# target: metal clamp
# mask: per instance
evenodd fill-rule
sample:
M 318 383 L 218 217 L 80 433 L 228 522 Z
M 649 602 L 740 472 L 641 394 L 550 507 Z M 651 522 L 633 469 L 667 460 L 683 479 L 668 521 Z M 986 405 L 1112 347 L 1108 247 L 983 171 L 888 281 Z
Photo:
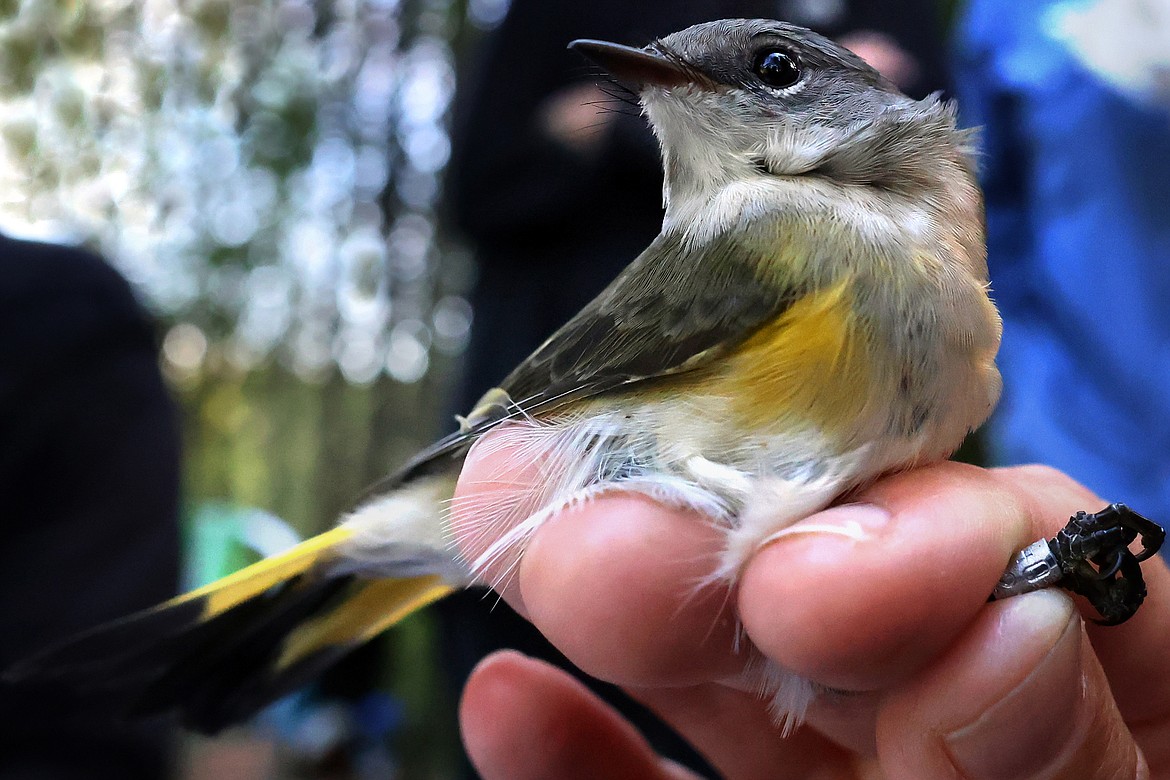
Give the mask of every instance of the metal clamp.
M 1060 565 L 1048 542 L 1040 539 L 1019 552 L 1001 577 L 992 594 L 992 601 L 1044 589 L 1057 583 L 1063 576 Z

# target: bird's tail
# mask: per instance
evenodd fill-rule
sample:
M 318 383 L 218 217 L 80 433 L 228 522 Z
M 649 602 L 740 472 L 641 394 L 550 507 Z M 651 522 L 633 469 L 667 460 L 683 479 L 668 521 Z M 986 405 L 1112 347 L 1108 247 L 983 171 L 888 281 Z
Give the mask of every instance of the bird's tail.
M 439 565 L 430 566 L 441 554 L 419 555 L 420 546 L 409 540 L 389 543 L 384 528 L 372 549 L 366 538 L 372 515 L 359 511 L 351 521 L 215 582 L 153 608 L 91 630 L 23 662 L 5 672 L 5 682 L 63 687 L 85 699 L 101 699 L 132 717 L 176 709 L 189 727 L 211 734 L 251 715 L 270 701 L 302 685 L 351 650 L 418 609 L 452 592 L 452 577 Z M 417 523 L 421 514 L 438 523 L 438 506 L 420 507 L 416 496 L 398 496 L 375 505 L 375 518 L 413 503 L 416 516 L 407 521 Z M 377 553 L 376 563 L 360 553 Z

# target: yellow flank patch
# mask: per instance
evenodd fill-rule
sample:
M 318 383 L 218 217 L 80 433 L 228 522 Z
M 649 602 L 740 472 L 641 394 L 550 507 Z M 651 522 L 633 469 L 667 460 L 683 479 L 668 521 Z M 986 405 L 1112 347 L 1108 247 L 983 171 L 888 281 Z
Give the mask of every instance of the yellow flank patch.
M 286 640 L 277 665 L 278 669 L 286 668 L 326 646 L 357 644 L 367 641 L 412 613 L 452 592 L 453 588 L 437 575 L 410 578 L 374 580 L 360 583 L 357 591 L 330 612 L 297 628 Z
M 762 327 L 730 355 L 721 388 L 732 400 L 732 409 L 745 427 L 754 429 L 793 419 L 812 424 L 827 434 L 849 424 L 861 411 L 866 401 L 869 370 L 863 333 L 858 332 L 853 312 L 849 280 L 845 279 L 828 288 L 810 294 L 795 303 L 772 322 Z
M 338 527 L 309 539 L 278 555 L 265 559 L 202 587 L 179 596 L 159 608 L 163 608 L 201 598 L 207 598 L 202 619 L 211 618 L 265 591 L 281 582 L 306 571 L 319 561 L 328 556 L 335 545 L 352 535 L 352 531 L 342 527 Z

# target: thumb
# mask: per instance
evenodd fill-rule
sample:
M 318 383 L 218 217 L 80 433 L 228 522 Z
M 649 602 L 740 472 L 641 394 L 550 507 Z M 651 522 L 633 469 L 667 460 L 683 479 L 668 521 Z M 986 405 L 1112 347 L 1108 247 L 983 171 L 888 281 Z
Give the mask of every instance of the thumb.
M 1035 777 L 1095 780 L 1140 780 L 1150 776 L 1145 760 L 1120 715 L 1104 673 L 1093 652 L 1071 599 L 1057 591 L 1042 591 L 989 605 L 956 644 L 934 665 L 888 699 L 878 721 L 878 751 L 882 767 L 889 777 L 960 777 L 975 780 L 1024 780 Z
M 657 756 L 642 736 L 617 712 L 564 670 L 513 651 L 501 651 L 487 657 L 472 671 L 460 703 L 460 726 L 467 751 L 478 772 L 484 777 L 511 780 L 634 778 L 641 780 L 697 780 L 697 776 L 679 765 Z

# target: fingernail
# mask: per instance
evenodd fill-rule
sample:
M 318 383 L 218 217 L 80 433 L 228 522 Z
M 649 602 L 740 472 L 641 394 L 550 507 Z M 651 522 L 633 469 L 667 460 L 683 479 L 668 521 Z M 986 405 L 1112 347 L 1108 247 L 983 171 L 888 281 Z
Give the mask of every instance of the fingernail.
M 865 540 L 888 525 L 892 518 L 891 513 L 883 507 L 873 504 L 858 503 L 835 506 L 815 514 L 766 538 L 760 546 L 790 536 L 809 534 L 821 534 L 839 536 L 857 541 Z
M 945 736 L 945 744 L 953 762 L 963 777 L 979 780 L 1020 780 L 1033 777 L 1064 753 L 1078 724 L 1083 694 L 1080 621 L 1075 615 L 1071 599 L 1056 591 L 1043 591 L 1009 599 L 988 609 L 999 609 L 998 624 L 984 648 L 979 665 L 984 675 L 981 684 L 984 690 L 994 691 L 998 684 L 1006 688 L 1004 694 L 972 714 L 970 722 Z

